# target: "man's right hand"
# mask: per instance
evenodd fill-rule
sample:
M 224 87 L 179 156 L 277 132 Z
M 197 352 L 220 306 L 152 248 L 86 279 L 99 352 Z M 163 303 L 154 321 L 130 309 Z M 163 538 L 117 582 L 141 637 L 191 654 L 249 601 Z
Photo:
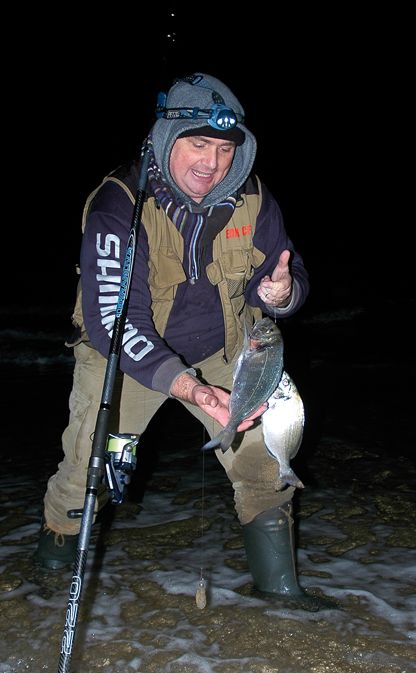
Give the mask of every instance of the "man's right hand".
M 186 401 L 197 406 L 224 427 L 226 426 L 230 418 L 229 403 L 230 397 L 230 393 L 216 386 L 200 383 L 188 373 L 184 373 L 177 378 L 171 388 L 171 394 L 175 397 L 181 400 Z M 263 404 L 260 408 L 249 417 L 240 423 L 237 429 L 238 432 L 246 430 L 253 425 L 254 419 L 261 415 L 267 409 L 267 405 Z

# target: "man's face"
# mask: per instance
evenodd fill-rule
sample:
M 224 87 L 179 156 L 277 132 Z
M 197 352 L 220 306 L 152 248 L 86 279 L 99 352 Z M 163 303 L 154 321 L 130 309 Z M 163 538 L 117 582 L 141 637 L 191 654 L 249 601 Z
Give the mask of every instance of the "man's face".
M 224 179 L 228 172 L 232 163 L 236 147 L 233 141 L 225 140 L 203 136 L 191 136 L 177 139 L 171 151 L 169 168 L 173 179 L 180 189 L 198 203 L 220 182 Z

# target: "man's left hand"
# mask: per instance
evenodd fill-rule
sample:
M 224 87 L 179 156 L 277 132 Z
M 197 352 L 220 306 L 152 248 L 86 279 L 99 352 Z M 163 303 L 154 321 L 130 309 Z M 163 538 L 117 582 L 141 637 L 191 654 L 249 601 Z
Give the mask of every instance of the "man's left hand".
M 265 304 L 281 308 L 287 306 L 289 302 L 292 289 L 292 277 L 289 270 L 290 250 L 284 250 L 279 257 L 278 263 L 272 273 L 271 277 L 267 275 L 263 277 L 257 289 L 257 293 Z

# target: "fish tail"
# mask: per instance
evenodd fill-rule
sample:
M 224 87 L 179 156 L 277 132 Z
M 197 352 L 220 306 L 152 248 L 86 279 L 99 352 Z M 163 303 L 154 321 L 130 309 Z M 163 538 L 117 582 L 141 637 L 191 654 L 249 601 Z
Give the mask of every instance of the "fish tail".
M 225 428 L 212 439 L 203 445 L 202 450 L 208 450 L 220 447 L 224 454 L 231 445 L 234 440 L 235 434 L 235 430 L 228 430 Z
M 294 487 L 303 489 L 304 485 L 303 483 L 292 469 L 290 467 L 283 471 L 280 475 L 280 479 L 285 483 Z

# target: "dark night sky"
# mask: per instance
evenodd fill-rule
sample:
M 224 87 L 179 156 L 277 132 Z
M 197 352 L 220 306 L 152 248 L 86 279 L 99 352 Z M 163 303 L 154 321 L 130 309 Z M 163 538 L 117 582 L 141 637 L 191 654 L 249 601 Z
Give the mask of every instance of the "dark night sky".
M 171 3 L 179 8 L 173 19 L 163 7 L 133 16 L 113 8 L 110 15 L 88 20 L 80 14 L 48 18 L 53 28 L 43 27 L 45 17 L 27 15 L 25 29 L 17 29 L 9 83 L 8 127 L 12 145 L 15 203 L 21 214 L 16 225 L 17 245 L 10 259 L 14 269 L 19 261 L 15 290 L 20 303 L 44 303 L 38 293 L 70 305 L 75 284 L 73 268 L 78 259 L 82 205 L 87 195 L 108 171 L 136 154 L 153 120 L 157 91 L 168 89 L 174 77 L 201 70 L 223 79 L 238 95 L 246 110 L 246 122 L 258 139 L 257 169 L 278 200 L 288 229 L 311 271 L 316 295 L 324 303 L 333 301 L 332 293 L 342 285 L 353 303 L 355 293 L 370 294 L 379 283 L 380 265 L 387 266 L 392 243 L 398 263 L 407 247 L 403 239 L 410 216 L 405 205 L 410 180 L 402 169 L 410 112 L 408 17 L 378 10 L 372 14 L 352 9 L 350 4 L 330 10 L 294 7 L 290 15 L 277 8 L 277 17 L 268 10 L 254 15 L 233 15 L 232 11 L 186 10 L 186 3 Z M 394 226 L 393 240 L 384 236 L 383 227 Z M 165 35 L 176 32 L 174 44 Z M 394 293 L 385 283 L 383 291 Z M 32 19 L 37 30 L 29 30 Z

